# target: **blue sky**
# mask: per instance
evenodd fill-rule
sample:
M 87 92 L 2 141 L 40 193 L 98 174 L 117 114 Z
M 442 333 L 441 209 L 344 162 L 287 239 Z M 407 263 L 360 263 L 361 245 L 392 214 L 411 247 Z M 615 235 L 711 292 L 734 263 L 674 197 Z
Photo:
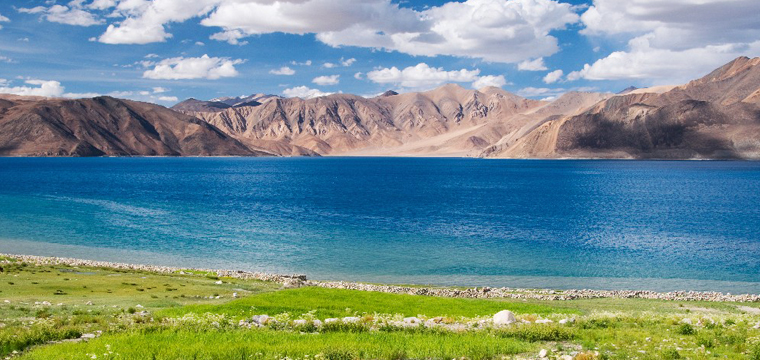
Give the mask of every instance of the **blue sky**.
M 681 83 L 702 75 L 740 55 L 760 56 L 760 1 L 753 0 L 595 0 L 584 1 L 524 0 L 411 1 L 365 0 L 89 0 L 62 1 L 22 0 L 0 2 L 0 93 L 76 97 L 103 94 L 170 105 L 189 96 L 201 99 L 257 93 L 307 97 L 336 92 L 372 95 L 391 89 L 402 91 L 426 90 L 452 81 L 469 88 L 493 85 L 530 98 L 551 98 L 571 90 L 616 92 L 630 85 L 639 87 Z

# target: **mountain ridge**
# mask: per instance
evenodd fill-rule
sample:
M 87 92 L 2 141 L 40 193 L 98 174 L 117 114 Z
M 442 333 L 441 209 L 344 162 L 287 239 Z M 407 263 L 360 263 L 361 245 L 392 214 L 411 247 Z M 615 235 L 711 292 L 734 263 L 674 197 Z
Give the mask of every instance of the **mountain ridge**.
M 428 91 L 401 93 L 389 91 L 371 98 L 339 93 L 310 99 L 290 98 L 264 94 L 203 100 L 187 99 L 168 109 L 158 105 L 105 97 L 77 100 L 0 95 L 0 156 L 122 156 L 141 155 L 200 156 L 223 155 L 250 156 L 458 156 L 508 158 L 750 159 L 760 159 L 760 58 L 739 57 L 703 77 L 682 85 L 624 89 L 621 93 L 567 92 L 552 102 L 527 99 L 496 87 L 467 89 L 455 84 L 447 84 Z

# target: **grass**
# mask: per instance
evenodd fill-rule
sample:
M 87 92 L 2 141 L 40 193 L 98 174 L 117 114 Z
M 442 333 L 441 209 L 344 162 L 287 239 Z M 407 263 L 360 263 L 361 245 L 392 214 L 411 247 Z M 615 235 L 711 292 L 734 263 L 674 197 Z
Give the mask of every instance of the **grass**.
M 60 266 L 35 266 L 0 260 L 0 357 L 19 350 L 22 359 L 146 359 L 241 359 L 245 358 L 290 359 L 345 359 L 456 358 L 487 359 L 505 356 L 535 357 L 540 349 L 550 350 L 550 355 L 573 354 L 578 359 L 700 359 L 719 358 L 760 360 L 760 330 L 753 328 L 760 316 L 744 313 L 738 306 L 757 306 L 752 304 L 694 302 L 686 303 L 638 299 L 598 299 L 555 302 L 544 301 L 456 299 L 317 288 L 282 289 L 278 284 L 222 278 L 222 284 L 210 273 L 162 274 Z M 450 321 L 470 322 L 486 318 L 503 309 L 510 309 L 521 319 L 534 321 L 539 318 L 552 319 L 554 324 L 532 324 L 459 333 L 437 329 L 380 327 L 372 330 L 367 324 L 326 326 L 322 328 L 283 326 L 248 329 L 237 326 L 238 320 L 257 314 L 268 314 L 284 321 L 288 319 L 360 316 L 364 319 L 387 317 L 399 319 L 406 316 L 443 317 Z M 74 343 L 59 341 L 99 332 L 104 334 L 93 340 Z M 556 321 L 573 317 L 576 322 L 560 325 Z M 233 299 L 232 292 L 237 292 L 242 298 Z
M 266 330 L 232 331 L 215 331 L 195 332 L 179 330 L 155 332 L 130 332 L 102 338 L 83 344 L 65 344 L 43 348 L 29 354 L 25 359 L 82 359 L 85 354 L 99 355 L 98 358 L 110 358 L 102 355 L 113 351 L 112 357 L 122 359 L 222 359 L 271 358 L 281 359 L 285 357 L 302 359 L 307 357 L 342 360 L 360 358 L 384 359 L 419 358 L 451 359 L 464 356 L 473 359 L 489 359 L 499 355 L 509 355 L 521 353 L 534 349 L 532 345 L 520 340 L 473 334 L 393 333 L 360 333 L 340 332 L 316 334 L 306 334 Z
M 217 313 L 235 316 L 249 316 L 255 314 L 273 314 L 287 313 L 299 315 L 315 310 L 314 315 L 320 319 L 379 313 L 384 314 L 400 314 L 406 316 L 427 315 L 425 316 L 468 317 L 489 316 L 501 310 L 508 309 L 518 314 L 580 314 L 578 309 L 557 309 L 547 305 L 534 303 L 494 300 L 482 300 L 428 297 L 420 296 L 308 287 L 308 288 L 291 289 L 262 294 L 217 305 L 192 305 L 163 311 L 160 315 L 177 316 L 188 313 Z

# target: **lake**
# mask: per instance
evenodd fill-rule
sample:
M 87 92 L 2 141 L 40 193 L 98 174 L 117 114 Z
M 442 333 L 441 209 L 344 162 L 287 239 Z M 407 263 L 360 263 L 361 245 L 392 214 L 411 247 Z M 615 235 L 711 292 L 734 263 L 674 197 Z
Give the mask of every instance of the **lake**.
M 313 279 L 422 284 L 556 288 L 677 290 L 710 290 L 737 293 L 760 293 L 760 162 L 673 161 L 494 160 L 447 158 L 327 158 L 0 158 L 0 252 L 62 256 L 114 261 L 306 274 Z

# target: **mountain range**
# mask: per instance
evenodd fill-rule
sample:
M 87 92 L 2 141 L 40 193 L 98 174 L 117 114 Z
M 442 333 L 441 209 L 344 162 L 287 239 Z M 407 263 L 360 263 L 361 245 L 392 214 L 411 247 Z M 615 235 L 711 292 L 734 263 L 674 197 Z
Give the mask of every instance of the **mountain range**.
M 0 95 L 0 155 L 12 156 L 188 155 L 297 156 L 458 156 L 515 158 L 760 159 L 760 58 L 740 57 L 700 79 L 681 85 L 639 89 L 632 87 L 618 93 L 570 92 L 552 101 L 540 101 L 523 98 L 495 87 L 472 90 L 449 84 L 430 91 L 399 94 L 392 91 L 370 98 L 347 94 L 337 94 L 311 99 L 290 98 L 261 94 L 205 100 L 188 99 L 169 109 L 157 105 L 107 97 L 72 100 L 37 98 Z

